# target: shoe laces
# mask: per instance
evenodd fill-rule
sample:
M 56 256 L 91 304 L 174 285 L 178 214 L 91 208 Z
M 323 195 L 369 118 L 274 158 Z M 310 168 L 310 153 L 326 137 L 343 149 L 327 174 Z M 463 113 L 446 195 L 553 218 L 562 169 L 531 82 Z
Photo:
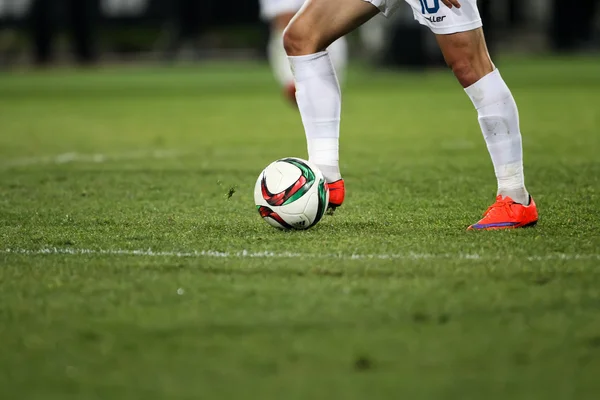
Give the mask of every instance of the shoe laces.
M 498 196 L 496 202 L 489 207 L 483 215 L 484 217 L 488 217 L 498 215 L 508 215 L 512 218 L 514 218 L 514 213 L 511 206 L 515 202 L 511 198 Z

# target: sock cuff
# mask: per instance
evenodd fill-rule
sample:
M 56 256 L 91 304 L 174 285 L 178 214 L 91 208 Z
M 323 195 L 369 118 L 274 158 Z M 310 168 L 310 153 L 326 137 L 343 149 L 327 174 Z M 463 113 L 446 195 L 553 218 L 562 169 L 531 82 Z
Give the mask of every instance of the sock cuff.
M 293 71 L 296 81 L 301 81 L 318 76 L 329 75 L 335 75 L 335 71 L 327 50 L 313 54 L 301 56 L 288 56 L 289 61 Z
M 512 96 L 512 94 L 502 77 L 498 69 L 495 69 L 494 71 L 485 76 L 475 83 L 465 89 L 465 91 L 471 100 L 476 109 L 479 110 L 479 109 L 498 102 Z
M 319 52 L 313 54 L 298 56 L 288 56 L 289 60 L 292 62 L 307 62 L 311 61 L 316 60 L 325 56 L 329 54 L 327 50 Z

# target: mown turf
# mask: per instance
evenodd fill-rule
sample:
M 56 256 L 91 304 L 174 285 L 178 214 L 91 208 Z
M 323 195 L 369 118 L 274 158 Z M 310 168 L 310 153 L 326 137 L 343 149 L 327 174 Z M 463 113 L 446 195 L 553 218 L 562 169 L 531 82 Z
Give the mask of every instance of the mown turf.
M 446 71 L 422 75 L 352 71 L 344 96 L 342 165 L 348 188 L 347 204 L 308 232 L 278 232 L 259 220 L 251 195 L 258 172 L 273 159 L 306 155 L 299 115 L 281 99 L 266 67 L 250 65 L 212 65 L 193 68 L 118 69 L 13 73 L 0 77 L 0 395 L 8 399 L 197 399 L 201 398 L 324 399 L 402 398 L 407 399 L 597 399 L 600 392 L 600 135 L 600 78 L 597 59 L 511 60 L 499 64 L 521 107 L 528 186 L 541 210 L 540 226 L 522 231 L 473 233 L 464 231 L 493 200 L 496 182 L 471 103 Z

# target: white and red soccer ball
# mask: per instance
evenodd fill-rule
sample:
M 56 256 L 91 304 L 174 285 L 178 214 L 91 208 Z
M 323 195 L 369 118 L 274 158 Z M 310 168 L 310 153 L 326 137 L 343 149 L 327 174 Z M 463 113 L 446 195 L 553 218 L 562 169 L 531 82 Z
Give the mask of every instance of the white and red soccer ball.
M 275 228 L 303 230 L 311 228 L 321 220 L 327 208 L 329 200 L 329 190 L 321 171 L 313 164 L 305 160 L 291 157 L 277 160 L 266 167 L 260 175 L 256 183 L 254 193 L 256 208 L 263 219 Z

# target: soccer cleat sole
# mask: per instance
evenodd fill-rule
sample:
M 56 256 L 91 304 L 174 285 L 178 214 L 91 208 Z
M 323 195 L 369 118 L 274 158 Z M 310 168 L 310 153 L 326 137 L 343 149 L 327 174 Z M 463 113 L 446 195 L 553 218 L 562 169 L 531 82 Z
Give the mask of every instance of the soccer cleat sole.
M 534 221 L 528 224 L 522 226 L 519 228 L 530 228 L 534 227 L 538 224 L 538 220 L 537 220 L 535 221 Z
M 530 228 L 534 227 L 538 224 L 538 220 L 522 225 L 516 224 L 518 225 L 497 226 L 493 226 L 478 228 L 475 227 L 475 225 L 471 226 L 466 230 L 471 231 L 485 231 L 500 230 L 517 229 Z

